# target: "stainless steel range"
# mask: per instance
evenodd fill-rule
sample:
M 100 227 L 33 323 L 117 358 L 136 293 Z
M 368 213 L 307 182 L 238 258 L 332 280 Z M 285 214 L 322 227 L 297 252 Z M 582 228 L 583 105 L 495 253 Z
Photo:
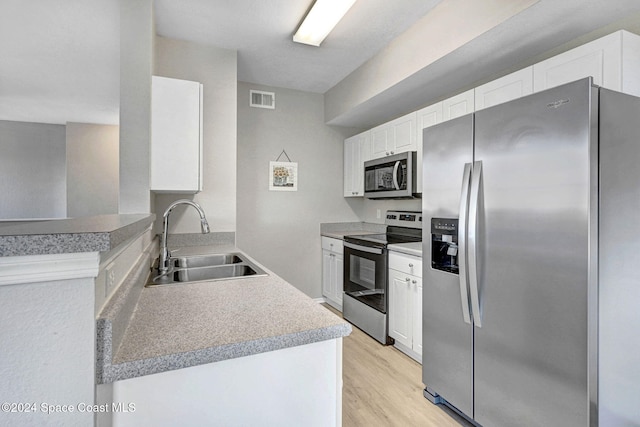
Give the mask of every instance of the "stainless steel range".
M 378 341 L 384 344 L 389 344 L 393 341 L 388 335 L 388 323 L 387 319 L 388 301 L 388 255 L 387 244 L 422 241 L 422 213 L 415 211 L 390 211 L 386 213 L 387 232 L 383 234 L 376 234 L 345 236 L 344 241 L 344 284 L 343 317 Z

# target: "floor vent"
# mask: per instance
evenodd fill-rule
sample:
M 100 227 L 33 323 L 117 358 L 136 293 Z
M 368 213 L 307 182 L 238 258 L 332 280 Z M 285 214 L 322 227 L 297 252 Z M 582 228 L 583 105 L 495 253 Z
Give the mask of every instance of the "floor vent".
M 260 91 L 254 90 L 250 90 L 250 106 L 253 107 L 262 108 L 275 109 L 275 93 L 271 92 Z

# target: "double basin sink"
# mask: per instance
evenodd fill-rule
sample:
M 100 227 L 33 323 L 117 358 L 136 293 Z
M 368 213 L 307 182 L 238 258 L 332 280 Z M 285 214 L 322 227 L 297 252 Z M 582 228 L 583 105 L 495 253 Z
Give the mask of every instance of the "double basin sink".
M 170 257 L 169 270 L 165 273 L 158 275 L 152 275 L 146 285 L 148 287 L 177 284 L 181 283 L 203 281 L 211 281 L 235 279 L 248 277 L 265 276 L 266 272 L 248 260 L 242 254 L 236 253 L 225 253 L 221 254 L 214 254 Z

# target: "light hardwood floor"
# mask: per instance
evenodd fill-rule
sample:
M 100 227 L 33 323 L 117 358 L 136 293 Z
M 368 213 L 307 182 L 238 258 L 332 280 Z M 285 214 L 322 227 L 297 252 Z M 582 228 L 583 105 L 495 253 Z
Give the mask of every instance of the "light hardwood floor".
M 422 396 L 423 385 L 421 379 L 421 365 L 392 346 L 384 346 L 354 326 L 352 334 L 343 339 L 343 427 L 395 426 L 456 427 L 468 425 L 447 408 L 434 405 Z M 341 313 L 326 304 L 322 305 L 341 317 Z

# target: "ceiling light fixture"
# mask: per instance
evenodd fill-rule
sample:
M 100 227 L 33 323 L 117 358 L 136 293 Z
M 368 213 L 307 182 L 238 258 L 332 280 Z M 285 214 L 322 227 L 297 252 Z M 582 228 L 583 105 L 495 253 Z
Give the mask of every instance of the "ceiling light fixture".
M 326 37 L 333 29 L 355 2 L 355 0 L 316 0 L 312 7 L 297 30 L 293 37 L 293 41 L 296 42 L 315 46 L 319 46 Z

